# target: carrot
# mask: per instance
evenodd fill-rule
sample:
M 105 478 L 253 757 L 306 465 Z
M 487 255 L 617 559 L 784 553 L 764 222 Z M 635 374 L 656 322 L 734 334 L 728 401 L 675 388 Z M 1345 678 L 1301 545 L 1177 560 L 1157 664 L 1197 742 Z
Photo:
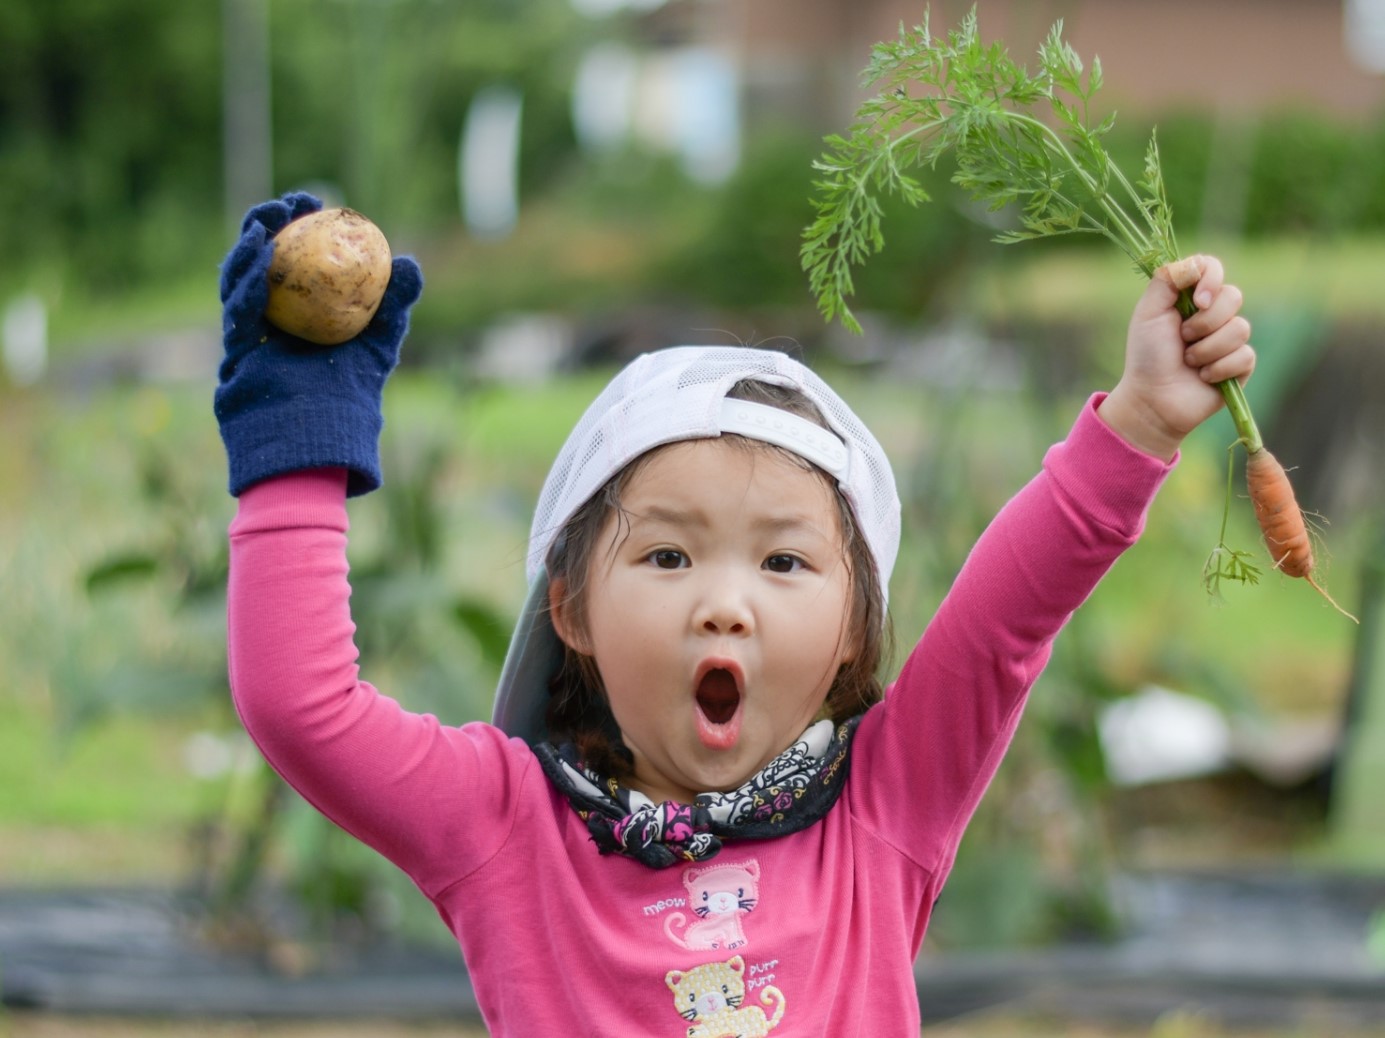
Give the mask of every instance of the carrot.
M 949 151 L 957 163 L 951 180 L 994 211 L 1015 205 L 1019 225 L 998 235 L 1003 243 L 1077 234 L 1101 235 L 1125 252 L 1141 274 L 1163 277 L 1180 292 L 1178 310 L 1185 319 L 1197 311 L 1190 290 L 1201 277 L 1196 260 L 1181 260 L 1154 135 L 1146 151 L 1143 177 L 1132 182 L 1107 153 L 1102 140 L 1113 125 L 1114 113 L 1097 122 L 1090 104 L 1103 82 L 1098 60 L 1088 68 L 1062 36 L 1062 21 L 1055 24 L 1039 51 L 1039 70 L 1032 72 L 1014 62 L 1002 46 L 982 44 L 974 8 L 955 32 L 936 37 L 925 23 L 875 47 L 865 75 L 879 92 L 860 106 L 849 134 L 828 136 L 829 151 L 815 164 L 815 218 L 804 231 L 800 257 L 822 314 L 860 332 L 845 298 L 854 292 L 852 268 L 883 247 L 881 196 L 896 194 L 913 205 L 930 200 L 912 167 L 933 167 Z M 1203 567 L 1204 586 L 1216 597 L 1223 579 L 1254 585 L 1260 573 L 1250 554 L 1225 543 L 1236 446 L 1243 447 L 1252 463 L 1256 509 L 1275 568 L 1306 581 L 1332 602 L 1315 579 L 1308 528 L 1282 467 L 1266 452 L 1243 388 L 1235 379 L 1217 383 L 1238 435 L 1228 461 L 1227 495 L 1220 540 Z
M 1239 380 L 1229 380 L 1217 383 L 1239 438 L 1231 447 L 1242 446 L 1247 453 L 1246 474 L 1247 486 L 1264 542 L 1275 568 L 1286 575 L 1304 580 L 1345 617 L 1359 623 L 1356 617 L 1339 605 L 1313 575 L 1315 563 L 1309 525 L 1296 500 L 1291 481 L 1281 462 L 1266 448 Z M 1216 597 L 1222 578 L 1252 584 L 1258 582 L 1259 569 L 1250 563 L 1248 553 L 1230 548 L 1225 541 L 1232 491 L 1232 469 L 1229 462 L 1226 505 L 1219 542 L 1203 568 L 1204 587 Z M 1192 289 L 1201 275 L 1195 263 L 1185 260 L 1167 264 L 1156 271 L 1180 290 L 1176 308 L 1185 319 L 1198 311 L 1192 300 Z
M 1310 579 L 1315 562 L 1306 522 L 1297 503 L 1293 488 L 1285 469 L 1269 450 L 1262 448 L 1248 456 L 1246 467 L 1247 486 L 1266 546 L 1277 569 L 1289 576 Z
M 1291 577 L 1303 579 L 1339 611 L 1355 622 L 1355 617 L 1338 605 L 1313 576 L 1315 561 L 1307 522 L 1299 506 L 1286 470 L 1268 449 L 1261 447 L 1248 453 L 1246 467 L 1247 486 L 1264 541 L 1276 569 Z

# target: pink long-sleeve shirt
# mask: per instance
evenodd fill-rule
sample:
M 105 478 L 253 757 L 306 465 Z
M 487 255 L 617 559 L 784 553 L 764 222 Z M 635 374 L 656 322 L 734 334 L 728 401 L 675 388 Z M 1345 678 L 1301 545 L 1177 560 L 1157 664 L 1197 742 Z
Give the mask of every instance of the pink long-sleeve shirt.
M 997 768 L 1057 633 L 1122 551 L 1138 538 L 1149 503 L 1171 466 L 1128 445 L 1100 421 L 1092 398 L 1065 441 L 1048 450 L 1041 473 L 1013 498 L 984 533 L 897 679 L 858 727 L 846 788 L 825 819 L 779 839 L 731 841 L 710 861 L 656 871 L 621 856 L 599 856 L 581 819 L 547 781 L 531 749 L 483 722 L 454 726 L 406 710 L 359 677 L 349 604 L 345 478 L 339 469 L 301 472 L 262 482 L 244 493 L 230 530 L 229 647 L 231 686 L 243 723 L 270 763 L 318 810 L 402 868 L 430 900 L 460 944 L 486 1022 L 494 1036 L 823 1036 L 917 1036 L 920 1018 L 912 966 L 967 823 Z M 723 914 L 696 915 L 699 904 L 730 908 Z

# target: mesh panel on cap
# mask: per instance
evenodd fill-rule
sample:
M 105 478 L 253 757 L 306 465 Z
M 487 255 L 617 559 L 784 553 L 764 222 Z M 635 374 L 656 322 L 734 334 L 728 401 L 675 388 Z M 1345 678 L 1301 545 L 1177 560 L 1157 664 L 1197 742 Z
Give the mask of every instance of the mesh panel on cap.
M 732 347 L 677 347 L 641 355 L 618 373 L 587 409 L 562 447 L 541 492 L 531 531 L 528 571 L 531 582 L 541 567 L 554 537 L 576 510 L 627 464 L 654 447 L 671 442 L 718 436 L 721 400 L 738 381 L 753 379 L 796 389 L 815 404 L 830 427 L 845 441 L 849 455 L 848 470 L 839 485 L 850 504 L 878 567 L 881 587 L 886 588 L 897 552 L 900 529 L 900 506 L 889 461 L 875 438 L 838 395 L 816 374 L 784 353 L 775 350 Z

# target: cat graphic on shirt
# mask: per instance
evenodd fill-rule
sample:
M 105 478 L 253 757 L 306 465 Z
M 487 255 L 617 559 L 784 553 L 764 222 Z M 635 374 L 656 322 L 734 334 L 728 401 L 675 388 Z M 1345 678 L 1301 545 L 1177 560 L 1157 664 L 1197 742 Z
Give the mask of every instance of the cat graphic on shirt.
M 716 864 L 686 869 L 683 878 L 688 904 L 696 918 L 690 921 L 681 911 L 672 913 L 665 919 L 664 931 L 674 943 L 685 949 L 734 949 L 748 944 L 741 920 L 755 908 L 758 901 L 760 871 L 758 861 L 751 860 L 741 863 Z
M 675 1008 L 691 1026 L 687 1027 L 686 1038 L 766 1038 L 785 1016 L 785 998 L 778 988 L 769 985 L 760 992 L 760 1003 L 772 1011 L 770 1015 L 757 1006 L 744 1006 L 746 996 L 744 978 L 746 963 L 738 954 L 725 962 L 706 964 L 687 971 L 673 970 L 668 972 L 665 981 L 673 995 Z

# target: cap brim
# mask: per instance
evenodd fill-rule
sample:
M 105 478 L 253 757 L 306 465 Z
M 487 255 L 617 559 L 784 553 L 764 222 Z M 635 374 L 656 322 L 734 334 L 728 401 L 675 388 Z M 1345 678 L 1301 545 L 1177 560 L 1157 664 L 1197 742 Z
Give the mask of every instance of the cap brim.
M 564 647 L 552 625 L 549 608 L 547 574 L 541 570 L 531 585 L 515 629 L 503 666 L 492 714 L 493 723 L 508 735 L 520 738 L 533 746 L 548 739 L 546 718 L 551 682 L 563 665 Z

